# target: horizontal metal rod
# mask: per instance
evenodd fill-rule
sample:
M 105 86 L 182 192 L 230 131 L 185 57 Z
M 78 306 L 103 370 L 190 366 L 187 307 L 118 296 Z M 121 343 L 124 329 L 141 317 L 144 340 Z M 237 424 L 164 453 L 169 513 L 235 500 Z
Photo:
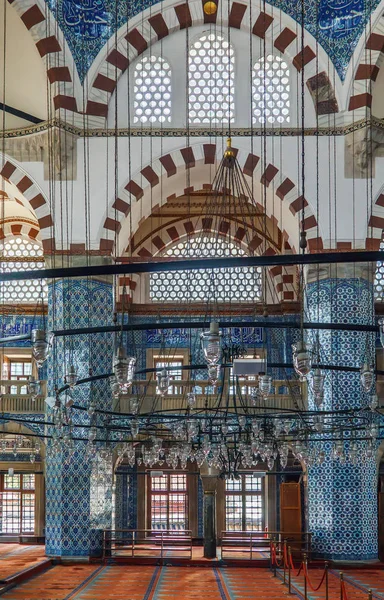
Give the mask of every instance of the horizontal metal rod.
M 210 321 L 181 321 L 161 323 L 128 323 L 120 325 L 64 329 L 58 330 L 52 330 L 56 337 L 103 333 L 117 333 L 123 330 L 124 331 L 163 330 L 174 329 L 200 329 L 209 328 Z M 246 328 L 287 329 L 300 329 L 301 326 L 299 321 L 278 321 L 267 318 L 254 321 L 219 321 L 219 328 Z M 303 329 L 347 331 L 375 332 L 379 332 L 379 327 L 375 325 L 349 324 L 341 323 L 319 323 L 303 322 Z M 11 341 L 12 338 L 3 338 L 7 341 Z
M 11 114 L 15 116 L 28 121 L 32 123 L 37 124 L 43 123 L 43 120 L 35 116 L 16 108 L 3 103 L 4 102 L 0 102 L 0 110 L 2 110 L 7 113 Z
M 384 259 L 383 251 L 354 251 L 352 252 L 330 252 L 311 254 L 276 255 L 268 256 L 252 256 L 192 259 L 159 262 L 155 263 L 147 262 L 128 264 L 99 265 L 75 267 L 65 267 L 33 270 L 6 272 L 0 274 L 0 281 L 6 281 L 27 280 L 45 278 L 69 278 L 80 277 L 85 278 L 109 275 L 121 275 L 143 273 L 204 269 L 212 269 L 234 267 L 259 267 L 318 264 L 375 263 Z

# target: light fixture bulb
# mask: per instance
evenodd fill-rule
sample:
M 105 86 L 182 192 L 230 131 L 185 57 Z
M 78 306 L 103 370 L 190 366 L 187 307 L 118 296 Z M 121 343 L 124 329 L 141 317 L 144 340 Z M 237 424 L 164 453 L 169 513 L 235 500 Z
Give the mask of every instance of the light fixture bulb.
M 321 373 L 320 369 L 316 368 L 312 375 L 312 390 L 314 395 L 314 399 L 317 407 L 321 406 L 324 396 L 324 387 L 325 375 Z
M 72 389 L 74 388 L 78 380 L 78 374 L 74 365 L 70 365 L 67 373 L 64 378 L 66 384 Z
M 28 394 L 32 396 L 32 400 L 35 401 L 37 397 L 40 393 L 40 383 L 37 379 L 36 381 L 35 377 L 32 375 L 28 377 L 27 390 Z
M 220 369 L 221 369 L 220 365 L 212 365 L 208 367 L 208 380 L 211 385 L 216 386 L 220 376 Z
M 32 355 L 36 363 L 39 368 L 42 366 L 49 356 L 52 349 L 52 345 L 54 334 L 46 331 L 42 329 L 34 329 L 31 331 L 32 351 Z
M 297 343 L 292 345 L 293 353 L 293 365 L 296 372 L 300 377 L 305 377 L 311 372 L 312 366 L 312 346 L 303 341 L 298 341 Z
M 368 363 L 364 363 L 360 371 L 360 378 L 361 384 L 365 392 L 369 392 L 371 389 L 374 383 L 375 378 L 374 374 L 374 370 L 373 367 L 368 365 Z
M 268 375 L 264 374 L 265 375 L 259 375 L 259 390 L 263 397 L 267 397 L 271 392 L 272 382 L 272 377 Z
M 384 317 L 381 317 L 378 321 L 380 337 L 380 341 L 383 348 L 384 348 Z
M 115 378 L 118 384 L 121 386 L 129 387 L 132 383 L 134 375 L 134 370 L 136 363 L 136 357 L 128 357 L 126 350 L 121 344 L 117 349 L 115 353 L 114 361 L 113 366 Z
M 193 392 L 188 392 L 187 395 L 187 403 L 189 408 L 194 408 L 196 404 L 196 394 Z
M 170 383 L 170 377 L 168 372 L 166 369 L 162 369 L 157 375 L 157 385 L 159 394 L 163 397 L 168 391 L 168 390 Z
M 219 330 L 219 326 L 217 322 L 211 322 L 209 331 L 203 332 L 200 336 L 201 340 L 201 344 L 204 356 L 208 366 L 213 366 L 218 364 L 220 360 L 221 356 L 221 333 Z

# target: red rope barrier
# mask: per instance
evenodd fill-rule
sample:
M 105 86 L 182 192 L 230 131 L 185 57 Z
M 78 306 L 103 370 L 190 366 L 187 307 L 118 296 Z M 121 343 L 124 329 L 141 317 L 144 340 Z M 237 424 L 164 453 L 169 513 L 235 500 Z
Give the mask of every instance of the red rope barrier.
M 346 590 L 344 581 L 341 582 L 342 599 L 344 600 L 348 600 L 348 598 Z
M 307 581 L 308 585 L 313 592 L 317 592 L 319 590 L 323 583 L 325 579 L 326 574 L 326 570 L 325 569 L 321 579 L 321 580 L 317 587 L 314 587 L 311 582 L 309 578 L 309 577 L 306 565 L 304 563 L 304 574 Z

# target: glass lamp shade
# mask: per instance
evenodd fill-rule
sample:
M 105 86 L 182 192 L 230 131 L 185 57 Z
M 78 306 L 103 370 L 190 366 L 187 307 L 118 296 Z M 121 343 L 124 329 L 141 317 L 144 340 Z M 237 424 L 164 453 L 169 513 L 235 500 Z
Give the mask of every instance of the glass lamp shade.
M 259 390 L 262 396 L 264 397 L 268 396 L 271 392 L 272 381 L 272 377 L 268 375 L 259 375 Z
M 305 377 L 311 372 L 312 366 L 312 346 L 303 341 L 300 341 L 292 345 L 293 353 L 293 365 L 296 372 L 300 377 Z
M 40 393 L 40 382 L 34 378 L 35 377 L 31 375 L 28 379 L 27 390 L 29 395 L 31 395 L 33 400 L 37 399 L 36 398 Z
M 65 376 L 65 383 L 72 389 L 74 388 L 78 380 L 78 375 L 76 369 L 73 365 L 70 365 L 68 371 L 68 372 Z
M 324 387 L 325 375 L 321 373 L 320 369 L 315 369 L 312 375 L 312 390 L 314 395 L 314 399 L 317 407 L 321 406 L 324 396 Z
M 217 365 L 219 363 L 221 356 L 221 333 L 219 329 L 218 323 L 212 322 L 210 325 L 210 330 L 202 333 L 200 337 L 201 339 L 201 344 L 205 360 L 209 366 Z
M 209 366 L 208 367 L 208 380 L 211 385 L 215 386 L 217 383 L 219 379 L 220 373 L 220 365 L 211 365 Z
M 41 329 L 33 329 L 31 333 L 32 349 L 32 355 L 38 367 L 42 366 L 49 356 L 52 349 L 52 345 L 54 334 Z
M 126 350 L 121 344 L 117 349 L 115 354 L 113 366 L 115 378 L 118 384 L 126 386 L 130 386 L 133 380 L 136 361 L 136 357 L 128 357 Z
M 378 398 L 377 394 L 373 394 L 371 397 L 370 405 L 370 409 L 373 411 L 375 411 L 377 409 L 378 405 Z
M 187 403 L 189 408 L 191 408 L 195 407 L 196 403 L 196 394 L 193 392 L 188 392 L 187 395 Z
M 381 317 L 378 321 L 380 337 L 380 341 L 383 348 L 384 348 L 384 317 Z
M 360 374 L 360 378 L 361 384 L 365 392 L 369 392 L 371 389 L 375 380 L 374 369 L 367 364 L 369 363 L 363 363 L 365 364 L 361 367 Z
M 162 369 L 157 375 L 157 385 L 160 395 L 163 396 L 167 393 L 170 383 L 170 377 L 168 372 L 166 369 Z

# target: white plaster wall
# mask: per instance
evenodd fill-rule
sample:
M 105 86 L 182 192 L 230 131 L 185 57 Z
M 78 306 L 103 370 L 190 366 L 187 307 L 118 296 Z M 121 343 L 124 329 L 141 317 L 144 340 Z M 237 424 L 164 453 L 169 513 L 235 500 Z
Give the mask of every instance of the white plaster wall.
M 46 66 L 37 49 L 31 35 L 18 15 L 7 0 L 0 0 L 0 101 L 8 105 L 33 115 L 43 120 L 47 119 L 47 83 Z M 9 129 L 22 127 L 30 125 L 28 121 L 6 113 L 6 128 Z M 6 13 L 7 30 L 6 35 L 5 77 L 6 85 L 5 101 L 3 86 L 4 52 L 3 42 L 4 38 L 4 2 L 7 6 Z

